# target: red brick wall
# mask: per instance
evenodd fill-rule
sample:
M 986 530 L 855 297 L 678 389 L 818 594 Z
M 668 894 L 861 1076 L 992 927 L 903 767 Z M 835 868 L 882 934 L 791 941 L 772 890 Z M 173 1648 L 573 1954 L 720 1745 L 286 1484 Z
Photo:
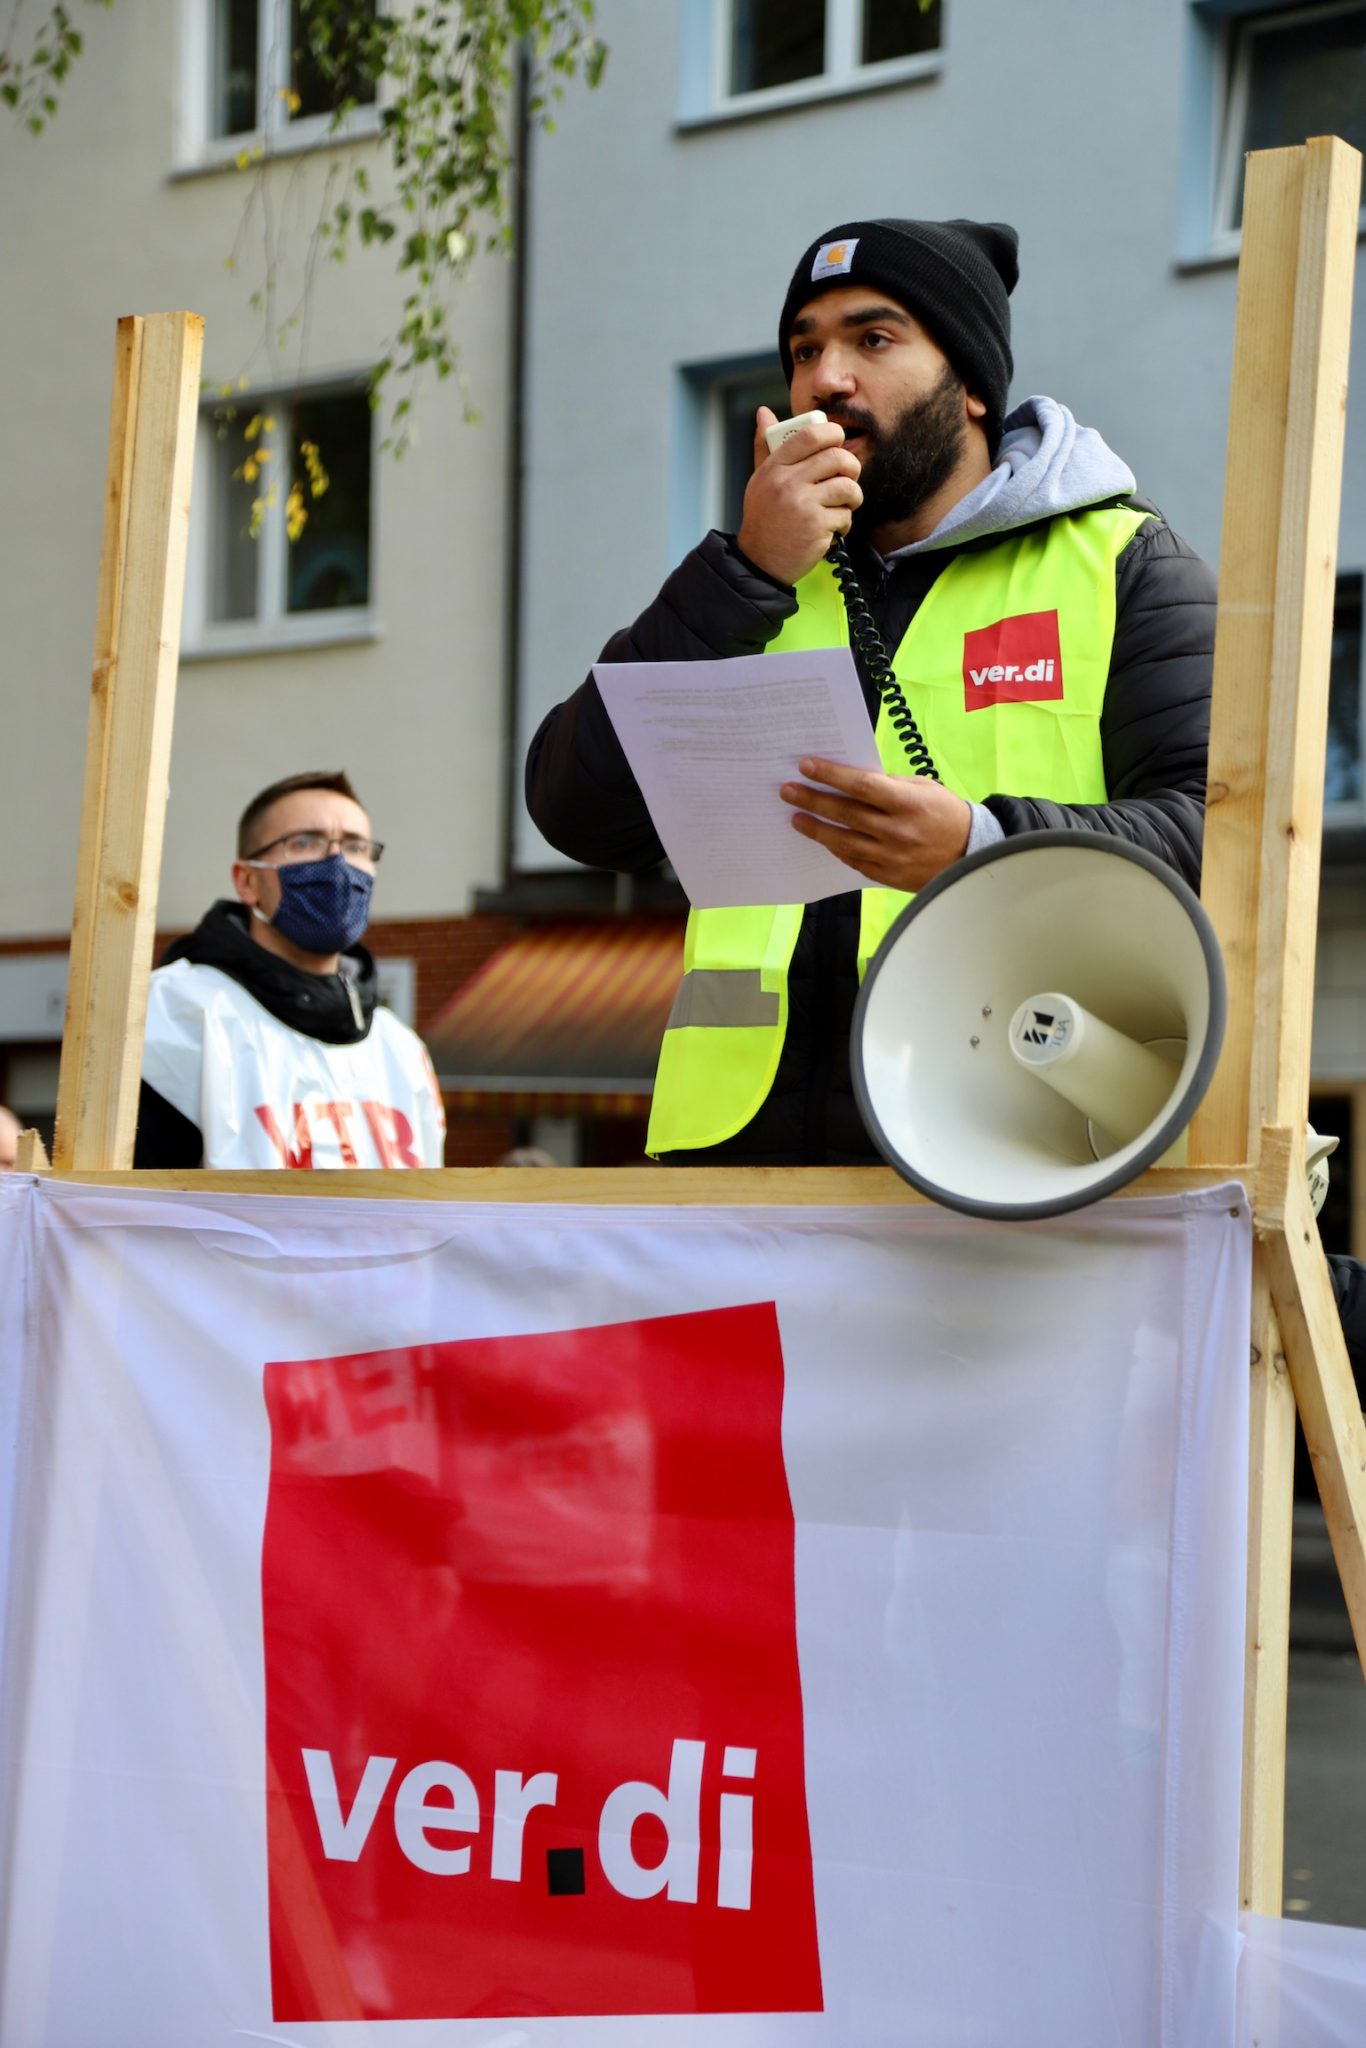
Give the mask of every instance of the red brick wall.
M 416 1028 L 422 1034 L 446 1003 L 510 937 L 523 928 L 520 922 L 501 915 L 477 915 L 436 920 L 379 921 L 368 928 L 364 942 L 377 957 L 411 957 L 417 964 Z
M 521 926 L 520 922 L 500 915 L 473 915 L 456 919 L 379 922 L 368 929 L 365 943 L 377 957 L 410 957 L 417 966 L 416 1028 L 424 1033 L 447 1002 Z M 493 1166 L 515 1140 L 510 1118 L 449 1113 L 445 1157 L 447 1166 Z

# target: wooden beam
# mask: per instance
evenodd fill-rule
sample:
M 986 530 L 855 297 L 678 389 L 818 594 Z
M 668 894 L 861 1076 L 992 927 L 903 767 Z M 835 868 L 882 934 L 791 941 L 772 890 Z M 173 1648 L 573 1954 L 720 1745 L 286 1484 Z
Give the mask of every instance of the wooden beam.
M 1295 1402 L 1281 1335 L 1271 1297 L 1268 1260 L 1259 1245 L 1254 1252 L 1253 1275 L 1248 1580 L 1245 1656 L 1240 1887 L 1241 1908 L 1275 1917 L 1282 1911 L 1288 1678 L 1287 1656 L 1291 1579 Z
M 1360 1661 L 1366 1674 L 1366 1424 L 1347 1354 L 1328 1270 L 1303 1174 L 1292 1170 L 1287 1178 L 1282 1218 L 1269 1218 L 1263 1235 L 1272 1291 L 1299 1414 L 1316 1479 Z
M 47 1172 L 51 1164 L 40 1133 L 35 1129 L 25 1129 L 20 1133 L 16 1148 L 15 1171 L 23 1173 Z
M 1259 906 L 1255 1046 L 1248 1111 L 1253 1124 L 1296 1132 L 1301 1170 L 1308 1106 L 1328 704 L 1352 305 L 1361 185 L 1361 155 L 1331 136 L 1305 145 L 1271 651 L 1263 837 L 1265 860 Z
M 52 1178 L 96 1185 L 202 1194 L 301 1195 L 347 1198 L 481 1202 L 526 1202 L 645 1206 L 926 1206 L 928 1200 L 887 1168 L 646 1168 L 464 1168 L 407 1170 L 347 1169 L 313 1171 L 169 1169 L 129 1171 L 55 1171 Z M 1179 1195 L 1236 1181 L 1251 1189 L 1253 1176 L 1245 1166 L 1151 1169 L 1110 1200 L 1139 1196 Z
M 1254 1289 L 1252 1421 L 1241 1885 L 1244 1902 L 1270 1914 L 1281 1910 L 1294 1426 L 1274 1361 L 1283 1341 L 1296 1400 L 1315 1400 L 1318 1370 L 1281 1218 L 1292 1182 L 1307 1211 L 1303 1136 L 1308 1106 L 1328 677 L 1361 157 L 1328 137 L 1296 149 L 1254 154 L 1248 164 L 1230 412 L 1202 895 L 1223 949 L 1229 988 L 1229 1031 L 1214 1082 L 1191 1128 L 1190 1161 L 1241 1156 L 1276 1184 L 1274 1201 L 1259 1184 L 1256 1215 L 1269 1234 Z M 1346 1407 L 1340 1399 L 1319 1408 L 1320 1459 L 1337 1471 L 1351 1455 L 1348 1439 L 1333 1437 Z M 1350 1499 L 1337 1510 L 1347 1557 L 1361 1541 Z M 1313 1245 L 1324 1290 L 1330 1286 L 1316 1232 Z
M 72 1141 L 81 1122 L 78 1093 L 83 1080 L 85 1049 L 81 1022 L 89 1016 L 95 959 L 94 924 L 107 792 L 111 691 L 116 676 L 139 381 L 144 322 L 130 315 L 117 324 L 91 688 L 88 715 L 74 913 L 54 1148 L 58 1163 L 72 1163 Z
M 1273 637 L 1273 608 L 1279 553 L 1285 432 L 1304 181 L 1302 149 L 1255 153 L 1248 161 L 1235 330 L 1217 615 L 1202 897 L 1220 943 L 1228 984 L 1228 1030 L 1213 1082 L 1189 1129 L 1188 1156 L 1193 1163 L 1220 1158 L 1255 1158 L 1262 1120 L 1250 1121 L 1263 840 L 1264 787 Z
M 159 875 L 181 618 L 203 327 L 198 315 L 172 313 L 122 320 L 117 335 L 100 578 L 65 1032 L 63 1041 L 54 1159 L 60 1167 L 112 1168 L 131 1164 Z
M 1228 1027 L 1216 1074 L 1188 1132 L 1188 1159 L 1245 1156 L 1255 1172 L 1260 1163 L 1261 1119 L 1252 1117 L 1253 1074 L 1261 1068 L 1256 1000 L 1265 842 L 1266 772 L 1274 629 L 1272 601 L 1279 562 L 1288 398 L 1304 188 L 1303 150 L 1255 153 L 1248 161 L 1238 284 L 1225 484 L 1201 896 L 1220 942 L 1228 985 Z M 1282 1902 L 1290 1559 L 1289 1533 L 1293 1518 L 1293 1409 L 1273 1363 L 1281 1347 L 1264 1260 L 1254 1262 L 1245 1684 L 1239 1891 L 1243 1904 L 1276 1916 Z

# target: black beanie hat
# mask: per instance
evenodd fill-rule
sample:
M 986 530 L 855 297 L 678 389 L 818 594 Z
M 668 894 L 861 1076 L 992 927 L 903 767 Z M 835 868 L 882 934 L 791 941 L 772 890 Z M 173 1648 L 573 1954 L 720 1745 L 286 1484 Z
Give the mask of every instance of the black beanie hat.
M 1011 373 L 1009 296 L 1018 278 L 1018 235 L 1008 224 L 952 220 L 944 222 L 881 219 L 846 223 L 826 231 L 803 255 L 792 277 L 780 321 L 779 348 L 785 375 L 790 386 L 793 366 L 788 334 L 803 305 L 826 290 L 858 284 L 884 290 L 924 325 L 967 385 L 988 407 L 983 425 L 992 450 L 999 441 Z

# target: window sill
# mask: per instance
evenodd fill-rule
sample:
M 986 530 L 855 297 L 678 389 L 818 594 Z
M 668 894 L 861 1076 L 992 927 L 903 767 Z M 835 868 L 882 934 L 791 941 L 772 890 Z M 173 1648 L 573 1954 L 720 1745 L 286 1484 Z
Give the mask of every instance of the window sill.
M 917 57 L 895 60 L 836 77 L 823 75 L 807 81 L 739 95 L 700 112 L 681 115 L 675 122 L 676 135 L 705 131 L 764 116 L 791 112 L 806 107 L 891 89 L 940 76 L 945 67 L 945 53 L 941 51 Z
M 1232 233 L 1224 232 L 1211 239 L 1209 247 L 1197 254 L 1181 256 L 1174 261 L 1173 268 L 1177 275 L 1195 275 L 1210 271 L 1233 268 L 1238 264 L 1241 252 L 1241 230 Z M 1362 209 L 1358 226 L 1358 242 L 1366 237 L 1366 208 Z
M 205 141 L 197 156 L 173 166 L 168 175 L 171 183 L 193 180 L 230 171 L 236 173 L 267 163 L 378 140 L 382 132 L 379 110 L 369 109 L 350 118 L 343 126 L 334 130 L 328 120 L 320 118 L 263 138 L 260 131 Z M 245 154 L 249 160 L 245 165 L 240 161 Z
M 369 611 L 348 611 L 302 617 L 265 626 L 252 622 L 201 628 L 197 637 L 181 645 L 180 660 L 183 665 L 254 656 L 271 656 L 377 643 L 384 637 L 382 623 Z
M 687 911 L 687 899 L 672 870 L 665 865 L 640 875 L 619 874 L 606 870 L 581 868 L 513 871 L 501 887 L 475 887 L 472 906 L 476 913 L 527 916 L 623 915 L 647 912 L 682 914 Z

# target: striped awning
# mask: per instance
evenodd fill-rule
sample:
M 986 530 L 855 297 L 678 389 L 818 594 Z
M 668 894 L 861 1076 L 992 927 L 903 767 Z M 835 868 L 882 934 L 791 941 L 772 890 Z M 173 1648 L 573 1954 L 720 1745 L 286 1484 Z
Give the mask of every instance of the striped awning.
M 547 924 L 510 939 L 451 1000 L 424 1034 L 444 1092 L 462 1100 L 488 1095 L 628 1097 L 636 1103 L 650 1094 L 660 1043 L 682 970 L 682 928 L 673 918 Z

